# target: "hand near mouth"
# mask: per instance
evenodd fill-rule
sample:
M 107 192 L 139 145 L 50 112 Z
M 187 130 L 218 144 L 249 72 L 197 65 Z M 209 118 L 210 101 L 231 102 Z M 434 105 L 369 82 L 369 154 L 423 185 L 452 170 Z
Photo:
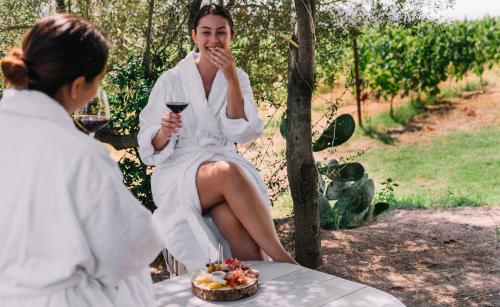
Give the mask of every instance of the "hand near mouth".
M 208 48 L 210 52 L 208 53 L 210 62 L 211 62 L 220 69 L 221 69 L 226 79 L 226 80 L 235 79 L 237 78 L 236 69 L 236 64 L 234 58 L 230 49 L 229 48 L 225 49 L 220 47 L 214 47 L 212 48 Z

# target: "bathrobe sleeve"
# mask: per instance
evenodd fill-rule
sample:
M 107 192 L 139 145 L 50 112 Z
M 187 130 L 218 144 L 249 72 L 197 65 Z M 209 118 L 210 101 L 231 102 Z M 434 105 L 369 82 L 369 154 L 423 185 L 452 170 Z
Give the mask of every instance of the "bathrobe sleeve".
M 95 265 L 93 275 L 102 282 L 110 286 L 115 286 L 126 277 L 138 274 L 146 269 L 159 253 L 162 246 L 157 230 L 153 222 L 151 213 L 140 204 L 129 190 L 123 185 L 121 172 L 113 161 L 107 157 L 98 157 L 94 155 L 93 159 L 83 159 L 79 171 L 80 187 L 91 193 L 87 205 L 90 209 L 88 215 L 83 221 L 83 228 L 91 251 L 95 260 Z M 88 178 L 93 178 L 90 184 Z
M 222 133 L 232 142 L 241 144 L 246 143 L 260 136 L 263 131 L 263 124 L 259 116 L 258 110 L 255 102 L 248 75 L 240 69 L 237 70 L 244 102 L 245 119 L 229 119 L 225 110 L 220 111 Z
M 139 154 L 143 162 L 148 165 L 157 165 L 169 158 L 174 151 L 176 135 L 173 135 L 167 145 L 162 150 L 157 152 L 154 148 L 151 142 L 160 128 L 161 126 L 161 120 L 166 111 L 168 110 L 164 104 L 166 93 L 169 86 L 173 86 L 169 82 L 169 72 L 167 72 L 162 74 L 156 82 L 149 97 L 148 103 L 139 115 L 140 127 L 138 135 Z

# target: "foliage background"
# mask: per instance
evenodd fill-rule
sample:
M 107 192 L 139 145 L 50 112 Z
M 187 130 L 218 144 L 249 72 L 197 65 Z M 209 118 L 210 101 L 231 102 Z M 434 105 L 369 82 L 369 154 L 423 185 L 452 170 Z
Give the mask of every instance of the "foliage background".
M 345 92 L 351 91 L 353 69 L 352 36 L 358 36 L 363 90 L 368 95 L 388 99 L 401 95 L 419 96 L 437 94 L 437 84 L 448 78 L 461 78 L 465 72 L 472 71 L 481 74 L 485 66 L 499 62 L 500 23 L 498 18 L 440 24 L 435 22 L 421 22 L 429 19 L 421 9 L 428 1 L 394 1 L 392 6 L 373 6 L 368 12 L 346 0 L 333 1 L 318 1 L 316 27 L 316 84 L 331 86 L 345 86 Z M 128 153 L 118 162 L 124 174 L 124 181 L 145 206 L 154 211 L 150 190 L 149 174 L 153 170 L 140 162 L 133 140 L 138 128 L 138 114 L 147 102 L 149 92 L 160 73 L 172 67 L 194 47 L 190 37 L 190 7 L 200 5 L 201 1 L 103 0 L 76 0 L 64 1 L 34 0 L 28 1 L 0 0 L 0 56 L 5 55 L 12 46 L 19 45 L 23 34 L 31 24 L 41 17 L 55 12 L 60 4 L 73 14 L 88 19 L 104 30 L 113 44 L 108 73 L 103 86 L 109 91 L 112 110 L 112 121 L 100 135 L 103 140 L 108 136 L 111 143 L 129 137 L 127 142 L 119 143 Z M 237 34 L 233 47 L 238 66 L 249 73 L 256 99 L 265 121 L 266 132 L 260 139 L 239 148 L 240 152 L 255 163 L 268 183 L 272 200 L 277 201 L 288 189 L 285 171 L 286 161 L 283 149 L 272 149 L 284 111 L 286 99 L 289 38 L 294 29 L 294 3 L 290 0 L 248 1 L 224 1 L 232 13 L 235 20 Z M 342 95 L 332 100 L 323 97 L 317 90 L 315 96 L 323 100 L 326 106 L 319 122 L 313 124 L 315 138 L 333 121 Z M 144 61 L 147 42 L 147 24 L 150 5 L 153 9 L 151 35 L 151 73 L 145 70 Z M 450 1 L 431 1 L 433 7 L 438 8 Z

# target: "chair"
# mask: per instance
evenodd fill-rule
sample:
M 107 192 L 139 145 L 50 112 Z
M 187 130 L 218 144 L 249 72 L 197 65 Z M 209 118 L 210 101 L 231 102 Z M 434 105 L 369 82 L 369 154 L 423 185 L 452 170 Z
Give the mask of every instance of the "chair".
M 167 271 L 169 272 L 169 278 L 172 277 L 179 276 L 183 274 L 187 273 L 187 271 L 185 267 L 176 259 L 170 254 L 166 248 L 162 249 L 162 251 L 165 262 Z

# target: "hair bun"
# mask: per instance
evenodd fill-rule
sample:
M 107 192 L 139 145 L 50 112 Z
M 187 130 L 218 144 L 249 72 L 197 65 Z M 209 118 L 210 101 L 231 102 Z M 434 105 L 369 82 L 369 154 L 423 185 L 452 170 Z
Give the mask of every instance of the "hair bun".
M 25 61 L 22 59 L 23 51 L 19 48 L 13 48 L 10 53 L 1 60 L 1 66 L 5 79 L 7 86 L 11 86 L 15 88 L 20 89 L 26 88 L 28 71 Z

